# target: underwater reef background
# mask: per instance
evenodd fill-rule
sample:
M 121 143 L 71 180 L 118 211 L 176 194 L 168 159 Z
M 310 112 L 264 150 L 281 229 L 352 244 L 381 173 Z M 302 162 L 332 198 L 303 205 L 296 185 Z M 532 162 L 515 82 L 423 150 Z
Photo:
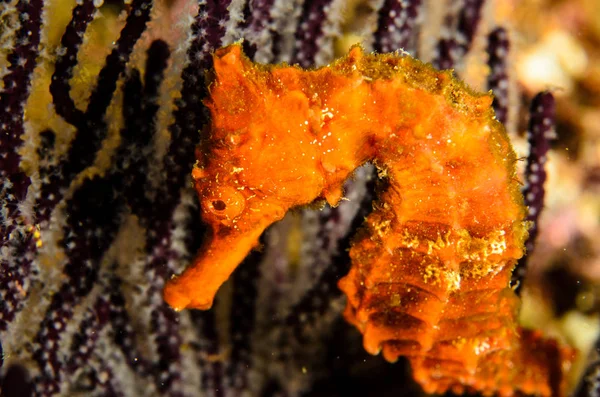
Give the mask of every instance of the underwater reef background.
M 345 200 L 339 207 L 300 208 L 263 234 L 261 248 L 252 252 L 219 293 L 213 310 L 175 312 L 162 301 L 162 285 L 191 261 L 205 233 L 190 178 L 196 148 L 209 116 L 201 101 L 207 95 L 206 80 L 214 49 L 243 39 L 244 51 L 255 61 L 264 63 L 293 62 L 305 67 L 324 66 L 359 41 L 367 51 L 389 52 L 401 49 L 439 68 L 452 69 L 477 90 L 494 90 L 496 117 L 505 124 L 522 161 L 523 180 L 544 169 L 549 180 L 523 186 L 533 225 L 529 256 L 520 265 L 514 284 L 523 286 L 522 322 L 578 347 L 582 353 L 572 381 L 576 396 L 600 396 L 600 345 L 598 341 L 600 293 L 600 5 L 597 1 L 423 0 L 111 0 L 0 0 L 0 392 L 2 396 L 238 396 L 276 396 L 421 395 L 404 360 L 390 364 L 363 351 L 360 334 L 342 320 L 343 300 L 336 281 L 348 271 L 350 240 L 370 210 L 375 179 L 372 167 L 363 167 L 346 185 Z M 542 128 L 540 116 L 555 112 L 555 140 L 527 139 L 526 131 Z M 536 93 L 551 89 L 553 96 Z

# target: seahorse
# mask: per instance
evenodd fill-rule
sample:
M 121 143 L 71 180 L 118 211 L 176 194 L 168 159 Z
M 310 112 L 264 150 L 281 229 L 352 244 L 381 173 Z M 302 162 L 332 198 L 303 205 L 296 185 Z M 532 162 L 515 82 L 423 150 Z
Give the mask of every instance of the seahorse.
M 543 338 L 539 332 L 521 329 L 517 321 L 519 300 L 509 285 L 515 263 L 524 253 L 523 243 L 527 235 L 526 212 L 516 173 L 516 157 L 503 126 L 494 117 L 491 94 L 478 94 L 452 76 L 452 71 L 440 71 L 404 54 L 367 54 L 357 45 L 333 64 L 316 70 L 304 70 L 296 66 L 254 64 L 244 55 L 238 43 L 215 51 L 209 98 L 205 102 L 213 118 L 200 145 L 192 176 L 200 199 L 202 219 L 211 229 L 193 263 L 180 275 L 170 280 L 164 290 L 164 299 L 177 311 L 185 308 L 210 309 L 216 291 L 255 246 L 264 230 L 294 207 L 324 199 L 334 207 L 343 196 L 342 184 L 357 167 L 371 161 L 386 180 L 363 227 L 358 231 L 350 250 L 351 270 L 338 284 L 348 298 L 344 317 L 362 333 L 365 350 L 373 354 L 381 353 L 390 363 L 405 355 L 411 363 L 414 379 L 429 393 L 475 391 L 506 396 L 522 393 L 549 396 L 565 395 L 564 371 L 571 365 L 573 351 Z

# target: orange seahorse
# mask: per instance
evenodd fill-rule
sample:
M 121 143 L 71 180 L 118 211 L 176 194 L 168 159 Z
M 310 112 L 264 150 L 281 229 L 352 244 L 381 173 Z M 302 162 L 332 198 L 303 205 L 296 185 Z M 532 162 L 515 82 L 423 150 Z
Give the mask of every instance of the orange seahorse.
M 446 71 L 439 71 L 408 56 L 392 54 L 367 55 L 356 45 L 345 57 L 324 68 L 308 71 L 289 65 L 256 65 L 244 56 L 238 44 L 219 49 L 214 56 L 214 74 L 206 104 L 213 116 L 209 131 L 198 150 L 198 160 L 192 173 L 201 203 L 203 219 L 212 229 L 193 264 L 165 286 L 164 299 L 176 310 L 187 308 L 209 309 L 218 288 L 258 242 L 258 238 L 267 227 L 284 216 L 288 209 L 324 198 L 333 207 L 342 199 L 342 183 L 361 165 L 371 160 L 388 182 L 350 248 L 352 269 L 338 284 L 348 298 L 344 317 L 363 333 L 364 348 L 372 355 L 382 351 L 385 359 L 393 363 L 400 355 L 409 357 L 415 379 L 430 393 L 474 391 L 507 396 L 520 393 L 546 396 L 565 395 L 564 372 L 572 361 L 572 351 L 542 337 L 536 332 L 519 329 L 517 319 L 519 300 L 509 286 L 512 269 L 523 253 L 526 235 L 525 210 L 515 171 L 516 158 L 502 125 L 494 117 L 491 94 L 477 94 Z

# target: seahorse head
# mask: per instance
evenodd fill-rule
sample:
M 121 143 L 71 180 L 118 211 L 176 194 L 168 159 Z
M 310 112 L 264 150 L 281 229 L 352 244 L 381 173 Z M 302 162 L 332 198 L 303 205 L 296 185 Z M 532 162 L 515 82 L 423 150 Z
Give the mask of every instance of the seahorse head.
M 191 307 L 205 309 L 210 307 L 216 290 L 258 242 L 258 238 L 269 225 L 282 218 L 292 206 L 310 203 L 323 191 L 325 182 L 319 163 L 318 146 L 314 144 L 310 125 L 315 122 L 307 95 L 299 90 L 282 89 L 282 84 L 273 74 L 256 67 L 242 54 L 239 44 L 216 51 L 214 58 L 214 73 L 209 88 L 211 97 L 204 102 L 211 114 L 211 122 L 204 134 L 203 140 L 197 151 L 197 161 L 192 174 L 200 201 L 202 218 L 210 230 L 194 264 L 180 277 L 173 279 L 165 289 L 165 300 L 176 309 Z

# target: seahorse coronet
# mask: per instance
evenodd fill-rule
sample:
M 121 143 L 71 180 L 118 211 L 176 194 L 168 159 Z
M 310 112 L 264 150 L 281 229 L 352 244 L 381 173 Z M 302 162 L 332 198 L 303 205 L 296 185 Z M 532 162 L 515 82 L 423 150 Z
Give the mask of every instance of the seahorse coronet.
M 164 290 L 165 300 L 176 310 L 187 308 L 209 309 L 219 287 L 257 244 L 259 236 L 271 224 L 281 219 L 289 209 L 322 200 L 336 206 L 343 194 L 342 185 L 357 167 L 372 161 L 387 181 L 350 249 L 351 269 L 337 284 L 348 298 L 344 317 L 362 333 L 365 349 L 392 362 L 402 355 L 409 358 L 415 378 L 427 392 L 475 390 L 487 394 L 533 393 L 545 396 L 564 394 L 565 383 L 550 379 L 572 359 L 572 351 L 517 326 L 519 300 L 509 286 L 512 270 L 523 253 L 527 234 L 526 213 L 516 174 L 516 157 L 504 128 L 494 117 L 491 93 L 477 93 L 447 71 L 441 71 L 403 54 L 365 54 L 360 46 L 353 46 L 347 55 L 326 67 L 310 70 L 288 65 L 258 65 L 249 61 L 237 43 L 214 52 L 214 72 L 205 104 L 213 117 L 197 153 L 198 162 L 192 173 L 210 232 L 193 263 L 180 275 L 169 281 Z

